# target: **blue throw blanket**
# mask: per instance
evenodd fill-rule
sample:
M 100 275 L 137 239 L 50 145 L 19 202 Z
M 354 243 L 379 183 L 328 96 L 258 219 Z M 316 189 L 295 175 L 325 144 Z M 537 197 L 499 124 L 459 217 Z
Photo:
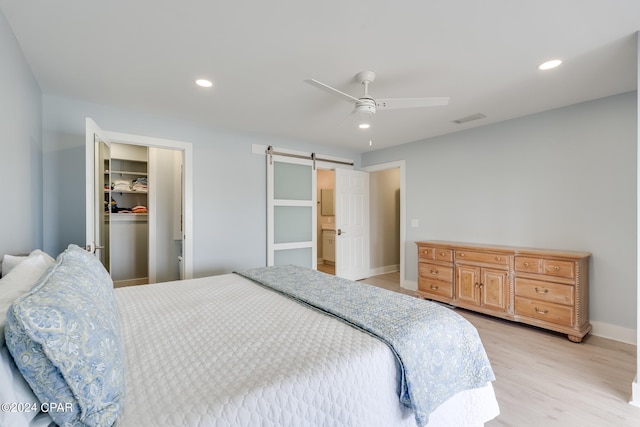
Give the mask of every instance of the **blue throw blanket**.
M 334 316 L 378 338 L 390 346 L 398 361 L 401 369 L 400 403 L 413 409 L 418 426 L 427 425 L 431 413 L 442 403 L 460 391 L 484 386 L 495 379 L 489 360 L 475 328 L 465 319 L 451 310 L 434 303 L 297 266 L 278 266 L 239 271 L 236 273 L 294 299 L 305 303 Z

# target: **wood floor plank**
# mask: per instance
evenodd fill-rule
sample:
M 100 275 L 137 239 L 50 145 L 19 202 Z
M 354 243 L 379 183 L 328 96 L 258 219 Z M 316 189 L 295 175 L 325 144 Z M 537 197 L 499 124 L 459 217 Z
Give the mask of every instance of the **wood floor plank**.
M 570 342 L 564 335 L 459 309 L 454 309 L 476 327 L 483 342 L 496 376 L 493 386 L 502 412 L 497 418 L 487 423 L 488 427 L 508 426 L 513 427 L 541 426 L 640 427 L 640 408 L 630 405 L 631 385 L 636 373 L 636 346 L 599 337 L 587 335 L 581 344 Z M 364 280 L 362 282 L 398 292 L 414 294 L 399 287 L 399 273 L 389 273 Z

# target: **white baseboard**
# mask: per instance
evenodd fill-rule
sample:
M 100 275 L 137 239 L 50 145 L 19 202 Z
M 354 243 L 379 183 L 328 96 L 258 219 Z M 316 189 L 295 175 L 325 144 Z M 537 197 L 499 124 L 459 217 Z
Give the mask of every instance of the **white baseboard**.
M 635 329 L 631 329 L 596 321 L 591 321 L 592 327 L 591 333 L 592 335 L 614 340 L 634 345 L 637 345 L 637 333 Z
M 399 263 L 395 265 L 392 265 L 380 267 L 372 268 L 370 270 L 370 277 L 373 276 L 399 271 L 400 269 Z
M 640 407 L 640 384 L 638 381 L 638 377 L 637 374 L 632 384 L 632 397 L 630 403 L 629 401 L 630 404 L 635 406 Z
M 402 283 L 401 282 L 401 287 L 409 290 L 416 291 L 418 290 L 418 283 L 414 281 L 410 281 L 406 280 Z

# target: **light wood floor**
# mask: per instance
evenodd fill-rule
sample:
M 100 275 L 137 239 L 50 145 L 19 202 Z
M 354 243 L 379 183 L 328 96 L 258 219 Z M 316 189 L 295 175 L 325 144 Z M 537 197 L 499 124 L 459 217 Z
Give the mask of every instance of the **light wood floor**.
M 631 397 L 631 384 L 635 377 L 636 359 L 636 346 L 588 335 L 581 344 L 572 343 L 563 335 L 516 323 L 481 315 L 460 309 L 454 310 L 466 318 L 477 328 L 495 372 L 496 380 L 493 384 L 502 413 L 486 426 L 545 426 L 590 426 L 597 427 L 640 426 L 640 408 L 627 404 Z M 363 282 L 395 291 L 414 294 L 399 287 L 399 273 L 390 273 L 362 280 Z

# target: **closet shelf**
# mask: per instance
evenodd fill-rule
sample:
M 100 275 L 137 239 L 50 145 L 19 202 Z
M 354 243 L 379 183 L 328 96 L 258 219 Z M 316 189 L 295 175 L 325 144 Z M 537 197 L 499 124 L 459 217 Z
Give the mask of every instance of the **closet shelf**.
M 148 193 L 148 191 L 144 191 L 126 190 L 106 190 L 105 188 L 105 193 L 109 191 L 113 192 L 111 193 L 130 194 L 142 194 L 147 195 Z
M 105 217 L 109 217 L 111 221 L 125 221 L 146 222 L 148 219 L 148 213 L 111 213 L 105 212 Z
M 114 170 L 108 171 L 110 170 L 106 170 L 105 173 L 105 174 L 110 173 L 128 175 L 145 176 L 149 176 L 147 172 L 124 171 Z

